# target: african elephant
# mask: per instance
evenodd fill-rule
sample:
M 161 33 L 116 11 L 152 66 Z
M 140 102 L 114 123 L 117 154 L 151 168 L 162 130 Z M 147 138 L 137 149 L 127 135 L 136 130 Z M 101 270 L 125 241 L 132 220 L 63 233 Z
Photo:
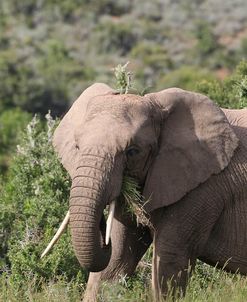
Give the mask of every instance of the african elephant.
M 230 271 L 238 270 L 242 273 L 247 273 L 247 133 L 247 110 L 222 110 L 204 95 L 173 88 L 141 96 L 129 94 L 119 94 L 106 85 L 98 83 L 87 88 L 76 101 L 60 123 L 54 134 L 54 146 L 64 166 L 70 174 L 72 181 L 70 197 L 69 218 L 73 246 L 80 265 L 88 269 L 90 274 L 84 301 L 95 301 L 100 281 L 115 279 L 121 274 L 131 275 L 148 247 L 153 241 L 152 285 L 156 302 L 167 293 L 167 280 L 172 279 L 172 286 L 185 290 L 188 274 L 188 266 L 194 267 L 197 258 L 214 265 L 216 264 Z M 148 202 L 143 206 L 151 221 L 153 228 L 137 224 L 124 210 L 124 201 L 120 193 L 124 173 L 137 180 L 142 194 Z M 103 212 L 107 205 L 116 200 L 110 243 L 105 245 L 106 225 Z

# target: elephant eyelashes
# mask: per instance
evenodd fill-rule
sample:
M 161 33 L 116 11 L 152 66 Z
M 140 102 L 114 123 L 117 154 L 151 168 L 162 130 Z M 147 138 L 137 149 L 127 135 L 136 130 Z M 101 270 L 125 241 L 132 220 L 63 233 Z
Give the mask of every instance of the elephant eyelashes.
M 140 149 L 139 151 L 136 147 L 132 147 L 128 149 L 127 149 L 126 153 L 127 157 L 133 157 L 138 154 L 140 153 Z

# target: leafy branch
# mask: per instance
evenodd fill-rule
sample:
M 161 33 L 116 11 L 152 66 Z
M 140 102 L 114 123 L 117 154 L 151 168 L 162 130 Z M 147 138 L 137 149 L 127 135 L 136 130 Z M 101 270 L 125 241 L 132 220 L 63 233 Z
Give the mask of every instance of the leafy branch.
M 114 69 L 114 73 L 116 80 L 116 87 L 120 94 L 127 94 L 129 91 L 131 87 L 131 79 L 132 81 L 131 75 L 132 75 L 130 71 L 127 70 L 127 69 L 129 62 L 128 62 L 124 65 L 120 65 L 122 64 L 117 65 Z

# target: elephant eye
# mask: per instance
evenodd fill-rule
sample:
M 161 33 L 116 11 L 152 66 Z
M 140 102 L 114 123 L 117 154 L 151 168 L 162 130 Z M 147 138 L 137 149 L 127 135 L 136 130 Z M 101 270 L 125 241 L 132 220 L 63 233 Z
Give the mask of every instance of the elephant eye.
M 132 157 L 140 153 L 140 150 L 135 147 L 131 147 L 127 149 L 126 152 L 127 157 Z

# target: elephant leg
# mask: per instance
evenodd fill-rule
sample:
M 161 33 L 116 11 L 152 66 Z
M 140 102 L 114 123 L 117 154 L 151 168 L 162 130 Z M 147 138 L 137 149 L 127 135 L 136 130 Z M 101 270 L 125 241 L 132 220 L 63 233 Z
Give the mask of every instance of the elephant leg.
M 152 220 L 154 227 L 154 243 L 152 284 L 156 297 L 155 301 L 159 301 L 160 296 L 166 296 L 170 285 L 172 290 L 171 294 L 175 294 L 176 290 L 183 294 L 185 293 L 187 281 L 191 271 L 194 267 L 196 259 L 202 255 L 206 247 L 212 231 L 222 213 L 224 206 L 224 197 L 216 192 L 218 188 L 216 180 L 212 177 L 206 184 L 200 186 L 188 194 L 180 201 L 172 205 L 165 208 L 156 210 L 153 214 Z
M 154 301 L 164 301 L 162 300 L 167 294 L 174 296 L 179 295 L 184 295 L 187 282 L 192 270 L 194 269 L 196 257 L 191 255 L 190 257 L 186 248 L 181 246 L 180 248 L 171 242 L 167 242 L 164 246 L 163 241 L 164 235 L 160 234 L 155 234 L 154 237 L 153 260 L 152 261 L 152 286 L 154 298 Z M 161 235 L 162 239 L 159 239 Z
M 96 273 L 91 272 L 89 275 L 89 276 L 86 289 L 84 293 L 83 294 L 83 302 L 96 302 L 97 300 L 97 296 L 99 289 L 101 276 L 102 272 Z
M 97 295 L 102 282 L 112 280 L 116 280 L 122 276 L 129 276 L 133 274 L 138 263 L 150 245 L 152 240 L 149 230 L 142 226 L 137 226 L 134 220 L 129 215 L 121 204 L 117 204 L 116 210 L 113 223 L 111 235 L 112 249 L 112 253 L 110 261 L 107 267 L 103 271 L 96 273 L 90 273 L 83 301 L 85 302 L 89 302 L 97 301 Z

